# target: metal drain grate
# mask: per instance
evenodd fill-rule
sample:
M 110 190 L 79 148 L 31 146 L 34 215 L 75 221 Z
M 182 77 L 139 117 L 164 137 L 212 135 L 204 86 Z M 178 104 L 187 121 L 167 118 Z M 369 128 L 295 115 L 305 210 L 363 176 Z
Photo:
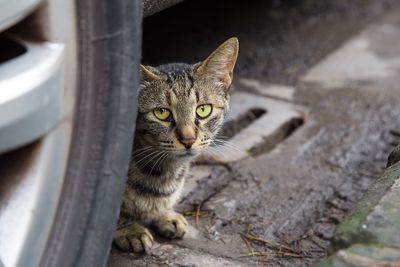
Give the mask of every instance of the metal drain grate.
M 236 118 L 229 121 L 224 124 L 221 131 L 218 135 L 217 138 L 225 139 L 229 139 L 236 135 L 238 133 L 243 129 L 247 127 L 256 120 L 260 118 L 262 116 L 267 112 L 267 110 L 263 108 L 254 108 L 247 110 L 244 114 L 240 115 Z
M 220 146 L 217 153 L 208 153 L 207 156 L 215 158 L 219 162 L 234 162 L 249 156 L 268 152 L 292 133 L 303 123 L 305 114 L 305 108 L 286 102 L 272 99 L 258 95 L 248 93 L 238 92 L 232 95 L 231 100 L 231 112 L 228 117 L 222 132 L 225 139 L 229 139 L 226 146 Z

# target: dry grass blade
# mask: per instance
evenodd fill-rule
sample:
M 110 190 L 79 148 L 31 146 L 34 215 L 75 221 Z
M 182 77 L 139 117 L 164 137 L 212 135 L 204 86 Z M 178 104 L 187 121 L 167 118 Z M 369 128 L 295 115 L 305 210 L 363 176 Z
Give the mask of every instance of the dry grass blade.
M 254 253 L 249 253 L 243 256 L 243 257 L 256 256 L 263 256 L 278 257 L 282 258 L 284 257 L 299 258 L 303 258 L 304 256 L 305 255 L 295 253 L 283 252 L 252 252 Z
M 242 234 L 241 237 L 249 251 L 252 256 L 256 256 L 255 255 L 254 251 L 255 252 L 253 248 L 247 239 Z
M 207 211 L 201 211 L 201 208 L 202 204 L 197 205 L 197 206 L 195 211 L 190 211 L 182 212 L 182 213 L 184 216 L 193 217 L 195 218 L 195 222 L 196 226 L 199 226 L 200 218 L 208 217 L 209 216 L 209 212 Z
M 181 213 L 183 214 L 183 215 L 187 217 L 195 217 L 197 215 L 197 211 L 186 211 Z M 199 211 L 198 215 L 200 219 L 201 218 L 205 218 L 210 216 L 208 215 L 210 215 L 208 211 Z
M 201 204 L 197 206 L 195 217 L 195 222 L 196 226 L 199 226 L 199 217 Z
M 267 245 L 274 248 L 279 249 L 285 249 L 291 252 L 293 252 L 295 253 L 294 249 L 286 245 L 272 241 L 266 240 L 256 236 L 250 233 L 243 235 L 250 241 L 257 241 Z

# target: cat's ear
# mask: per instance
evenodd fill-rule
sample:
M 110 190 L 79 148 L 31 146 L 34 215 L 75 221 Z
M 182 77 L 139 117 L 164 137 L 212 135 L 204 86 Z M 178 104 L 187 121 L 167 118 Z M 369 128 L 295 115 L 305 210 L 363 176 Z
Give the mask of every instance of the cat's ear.
M 141 79 L 144 80 L 148 81 L 157 80 L 161 79 L 161 74 L 158 70 L 154 68 L 149 66 L 145 66 L 141 64 L 140 67 L 140 69 Z
M 218 48 L 209 55 L 207 59 L 200 63 L 196 70 L 197 75 L 205 77 L 209 77 L 215 79 L 219 82 L 221 82 L 226 89 L 230 87 L 232 81 L 234 68 L 238 54 L 239 44 L 237 37 L 232 37 L 219 46 Z

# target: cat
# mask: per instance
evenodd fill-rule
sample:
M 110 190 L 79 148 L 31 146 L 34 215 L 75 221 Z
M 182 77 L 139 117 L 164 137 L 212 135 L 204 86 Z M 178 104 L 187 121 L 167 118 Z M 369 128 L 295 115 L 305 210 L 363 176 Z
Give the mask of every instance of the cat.
M 188 229 L 188 223 L 182 215 L 174 211 L 173 207 L 179 198 L 184 182 L 189 170 L 190 163 L 200 152 L 208 147 L 220 128 L 229 108 L 229 89 L 232 82 L 234 68 L 238 53 L 239 44 L 237 38 L 233 37 L 223 43 L 202 62 L 192 65 L 180 63 L 175 63 L 154 67 L 140 65 L 141 78 L 138 101 L 138 112 L 132 157 L 129 168 L 128 177 L 118 227 L 114 237 L 114 244 L 123 251 L 133 251 L 139 253 L 148 253 L 155 241 L 148 227 L 167 239 L 182 238 Z

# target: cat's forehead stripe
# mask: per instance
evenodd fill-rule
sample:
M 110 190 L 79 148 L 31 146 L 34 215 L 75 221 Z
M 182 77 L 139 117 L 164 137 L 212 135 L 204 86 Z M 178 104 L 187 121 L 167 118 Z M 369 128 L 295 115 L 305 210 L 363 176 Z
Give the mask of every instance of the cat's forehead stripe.
M 181 86 L 176 86 L 172 88 L 172 89 L 169 93 L 168 98 L 170 101 L 169 105 L 172 106 L 178 105 L 181 106 L 191 105 L 192 101 L 194 102 L 196 98 L 195 91 L 193 88 L 189 88 L 189 90 L 182 90 Z
M 171 75 L 170 73 L 165 73 L 167 77 L 166 82 L 168 84 L 169 88 L 172 88 L 174 84 L 174 80 Z
M 183 72 L 178 75 L 175 72 L 175 77 L 173 77 L 172 73 L 169 73 L 168 78 L 173 79 L 170 84 L 168 81 L 168 86 L 171 91 L 179 98 L 184 97 L 189 97 L 192 93 L 194 86 L 194 80 L 190 80 L 193 79 L 189 74 L 185 72 Z M 190 79 L 188 77 L 192 78 Z
M 171 90 L 169 96 L 170 98 L 169 97 L 170 102 L 170 106 L 173 106 L 177 105 L 178 101 L 177 96 L 174 90 L 172 92 Z
M 191 73 L 188 73 L 186 70 L 185 73 L 186 77 L 189 82 L 189 88 L 193 88 L 194 86 L 194 79 Z
M 172 105 L 172 96 L 171 92 L 166 90 L 165 92 L 167 104 L 170 106 Z

